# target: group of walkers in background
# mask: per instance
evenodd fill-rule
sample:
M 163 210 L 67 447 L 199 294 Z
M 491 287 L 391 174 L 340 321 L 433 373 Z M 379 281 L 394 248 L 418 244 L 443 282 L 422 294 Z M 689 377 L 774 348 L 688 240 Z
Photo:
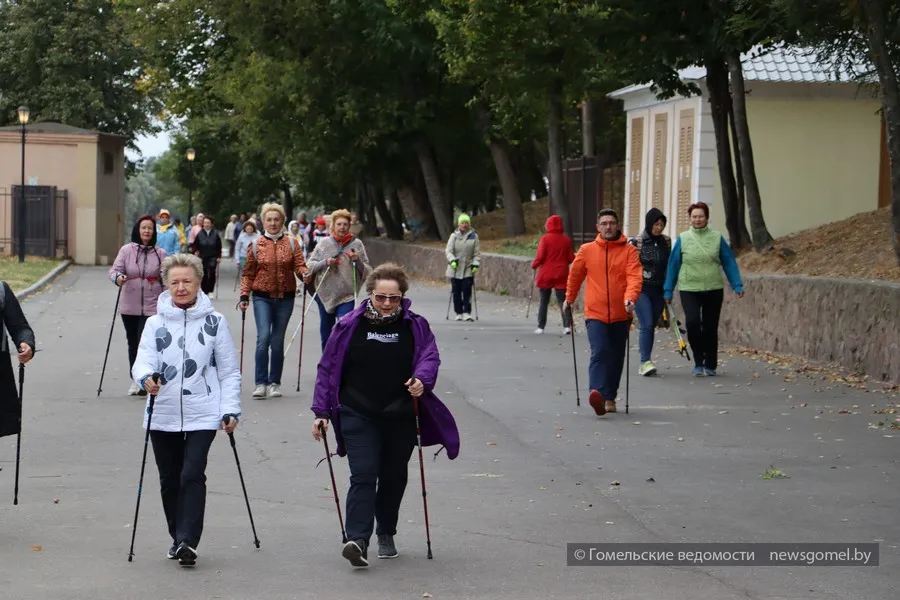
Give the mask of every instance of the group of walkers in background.
M 591 348 L 589 372 L 590 404 L 598 415 L 617 411 L 618 390 L 624 365 L 630 329 L 636 314 L 640 326 L 639 347 L 640 356 L 639 375 L 652 376 L 657 370 L 651 359 L 656 327 L 680 327 L 679 321 L 671 318 L 674 289 L 678 286 L 689 343 L 694 354 L 693 376 L 717 376 L 718 327 L 724 296 L 723 271 L 736 296 L 743 297 L 744 291 L 736 259 L 723 235 L 709 228 L 709 207 L 700 201 L 687 207 L 691 227 L 678 235 L 674 245 L 664 233 L 668 218 L 657 208 L 650 208 L 645 217 L 645 228 L 639 237 L 627 238 L 622 234 L 618 214 L 610 208 L 598 212 L 596 239 L 581 246 L 577 254 L 572 252 L 573 243 L 563 232 L 561 220 L 555 215 L 548 219 L 531 268 L 536 270 L 535 285 L 540 291 L 537 335 L 544 332 L 551 292 L 555 292 L 561 307 L 564 334 L 571 334 L 571 306 L 575 303 L 586 279 L 584 302 L 587 334 Z

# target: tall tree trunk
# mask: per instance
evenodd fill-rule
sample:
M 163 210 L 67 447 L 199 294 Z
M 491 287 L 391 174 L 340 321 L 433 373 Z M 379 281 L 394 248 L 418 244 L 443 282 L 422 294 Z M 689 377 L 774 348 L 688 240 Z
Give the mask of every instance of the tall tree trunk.
M 402 240 L 402 226 L 406 221 L 403 208 L 399 196 L 397 189 L 394 185 L 390 185 L 387 192 L 388 198 L 388 207 L 394 221 L 400 228 Z
M 762 211 L 761 196 L 756 172 L 746 107 L 746 96 L 742 66 L 739 53 L 732 52 L 727 55 L 727 61 L 731 79 L 732 100 L 734 104 L 735 122 L 738 135 L 738 143 L 739 155 L 744 176 L 751 234 L 756 252 L 765 252 L 771 250 L 774 245 L 774 241 L 767 228 Z
M 713 55 L 703 58 L 708 72 L 706 79 L 716 144 L 717 163 L 727 230 L 731 246 L 736 248 L 741 238 L 738 214 L 738 199 L 734 175 L 728 125 L 728 106 L 729 94 L 727 74 L 724 58 L 719 55 Z
M 752 240 L 746 224 L 746 206 L 745 187 L 742 168 L 740 160 L 736 160 L 735 165 L 737 188 L 737 228 L 739 239 L 731 244 L 733 248 L 738 249 L 748 248 L 752 246 Z M 734 149 L 738 147 L 737 132 L 734 116 L 733 104 L 729 93 L 726 98 L 728 102 L 728 113 L 731 134 Z
M 503 194 L 503 203 L 506 213 L 506 233 L 510 236 L 525 234 L 525 222 L 521 196 L 519 190 L 519 184 L 510 155 L 508 144 L 504 141 L 493 135 L 489 111 L 484 105 L 480 105 L 475 108 L 479 122 L 489 139 L 490 150 Z M 489 206 L 487 210 L 494 210 Z
M 416 150 L 429 200 L 437 227 L 439 236 L 443 239 L 449 238 L 453 230 L 450 211 L 447 202 L 442 193 L 439 172 L 429 144 L 424 138 L 417 141 Z
M 497 173 L 503 196 L 503 203 L 506 215 L 506 235 L 513 236 L 524 234 L 526 230 L 524 213 L 521 196 L 519 195 L 518 182 L 508 151 L 508 147 L 504 141 L 493 138 L 490 143 L 490 149 Z
M 893 248 L 899 265 L 900 263 L 900 82 L 900 74 L 892 61 L 886 29 L 887 13 L 887 3 L 883 0 L 862 0 L 859 4 L 866 30 L 865 32 L 871 56 L 877 72 L 881 89 L 885 120 L 890 171 L 892 206 L 892 236 Z
M 289 183 L 283 181 L 281 185 L 282 190 L 284 197 L 284 205 L 283 207 L 286 214 L 288 223 L 295 217 L 292 215 L 293 209 L 293 200 L 291 191 Z
M 366 204 L 366 217 L 363 223 L 363 232 L 368 237 L 379 237 L 378 224 L 376 216 L 376 208 L 375 199 L 379 192 L 373 191 L 373 186 L 369 183 L 365 189 L 366 195 L 368 196 Z M 383 190 L 381 194 L 383 198 Z
M 385 232 L 388 238 L 394 240 L 398 240 L 403 239 L 403 232 L 402 227 L 399 222 L 395 221 L 388 207 L 385 196 L 384 189 L 379 185 L 369 185 L 370 196 L 381 221 L 384 226 Z
M 571 236 L 572 232 L 567 200 L 564 193 L 562 159 L 562 129 L 563 107 L 562 84 L 558 80 L 553 82 L 550 90 L 548 124 L 548 141 L 549 161 L 551 206 L 554 212 L 561 217 L 565 231 Z
M 586 157 L 592 157 L 596 155 L 595 135 L 594 114 L 594 109 L 593 102 L 590 98 L 586 98 L 582 104 L 582 154 Z

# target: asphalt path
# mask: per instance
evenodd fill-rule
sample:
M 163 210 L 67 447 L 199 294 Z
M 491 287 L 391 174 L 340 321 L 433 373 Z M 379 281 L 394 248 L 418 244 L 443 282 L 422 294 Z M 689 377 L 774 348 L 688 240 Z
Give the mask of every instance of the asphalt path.
M 434 560 L 427 560 L 418 458 L 414 453 L 396 541 L 402 557 L 392 562 L 374 559 L 368 570 L 353 570 L 340 555 L 341 537 L 328 471 L 322 444 L 312 440 L 310 402 L 319 355 L 317 308 L 308 311 L 300 388 L 296 393 L 299 339 L 291 346 L 285 367 L 282 399 L 251 400 L 255 330 L 251 312 L 245 325 L 243 421 L 236 437 L 261 547 L 256 550 L 231 449 L 223 433 L 210 452 L 206 522 L 197 568 L 184 570 L 164 557 L 169 541 L 159 499 L 157 472 L 149 453 L 133 563 L 127 561 L 143 443 L 142 415 L 145 398 L 130 397 L 124 329 L 116 321 L 102 395 L 97 392 L 116 294 L 103 268 L 74 267 L 24 306 L 42 350 L 27 369 L 19 506 L 12 506 L 16 437 L 0 439 L 0 443 L 0 587 L 4 597 L 19 600 L 318 598 L 564 598 L 701 600 L 897 598 L 900 488 L 897 462 L 900 432 L 891 428 L 896 397 L 808 377 L 792 376 L 765 362 L 724 355 L 719 378 L 691 378 L 689 364 L 674 352 L 670 334 L 663 332 L 657 346 L 658 377 L 637 378 L 637 333 L 631 335 L 630 411 L 597 418 L 587 404 L 588 345 L 579 319 L 575 336 L 581 404 L 576 406 L 571 337 L 561 335 L 558 311 L 552 307 L 547 333 L 534 335 L 536 305 L 526 321 L 526 301 L 479 292 L 477 322 L 445 320 L 448 287 L 417 281 L 409 293 L 415 310 L 429 319 L 440 345 L 442 364 L 436 392 L 454 413 L 462 435 L 461 454 L 453 461 L 427 447 L 424 452 Z M 880 567 L 567 566 L 566 543 L 632 543 L 637 542 L 697 544 L 703 542 L 879 542 Z M 224 260 L 216 308 L 226 316 L 237 347 L 241 334 L 233 265 Z M 342 507 L 348 481 L 346 460 L 334 459 Z M 300 321 L 299 297 L 287 337 Z M 773 468 L 787 477 L 762 478 Z

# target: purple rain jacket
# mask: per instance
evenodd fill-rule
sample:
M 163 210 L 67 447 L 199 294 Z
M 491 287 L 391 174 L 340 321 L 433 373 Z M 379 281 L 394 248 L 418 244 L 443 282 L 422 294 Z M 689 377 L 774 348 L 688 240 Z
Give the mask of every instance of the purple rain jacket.
M 452 460 L 458 456 L 460 444 L 459 432 L 452 414 L 433 392 L 437 380 L 440 361 L 439 353 L 435 338 L 426 319 L 410 310 L 411 301 L 405 297 L 402 301 L 404 320 L 410 322 L 415 344 L 413 376 L 423 382 L 425 391 L 419 400 L 420 414 L 420 429 L 422 446 L 442 445 L 447 451 L 448 458 Z M 354 331 L 365 314 L 367 301 L 364 301 L 351 312 L 338 321 L 331 333 L 318 365 L 312 410 L 317 417 L 330 419 L 337 442 L 336 453 L 342 457 L 346 455 L 340 426 L 339 399 L 343 363 Z

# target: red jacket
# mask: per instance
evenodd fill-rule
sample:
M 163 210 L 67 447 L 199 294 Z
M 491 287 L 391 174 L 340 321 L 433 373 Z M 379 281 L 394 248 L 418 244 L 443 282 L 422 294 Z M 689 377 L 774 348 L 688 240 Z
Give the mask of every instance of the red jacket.
M 543 289 L 565 289 L 569 271 L 569 266 L 573 261 L 575 256 L 571 239 L 563 233 L 563 226 L 561 218 L 557 215 L 551 215 L 547 220 L 545 225 L 546 233 L 540 240 L 535 258 L 532 264 L 532 269 L 540 269 L 536 278 L 536 287 Z

